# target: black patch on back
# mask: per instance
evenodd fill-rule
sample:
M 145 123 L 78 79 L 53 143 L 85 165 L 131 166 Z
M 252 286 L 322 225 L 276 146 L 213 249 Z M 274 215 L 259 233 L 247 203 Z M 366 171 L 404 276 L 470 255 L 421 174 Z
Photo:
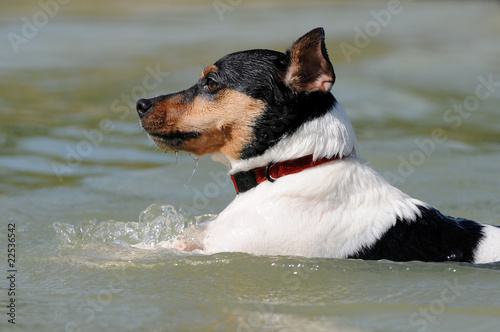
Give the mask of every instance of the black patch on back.
M 267 108 L 254 125 L 255 138 L 240 154 L 240 158 L 246 159 L 260 155 L 284 137 L 293 133 L 304 123 L 323 115 L 335 105 L 336 101 L 331 93 L 316 92 L 308 93 L 304 92 L 296 93 L 283 82 L 290 62 L 290 55 L 270 50 L 251 50 L 229 54 L 219 60 L 215 64 L 218 69 L 213 75 L 218 82 L 228 88 L 244 93 L 253 98 L 263 101 Z M 237 112 L 244 110 L 233 110 Z
M 421 207 L 422 216 L 412 222 L 398 219 L 395 225 L 388 230 L 376 243 L 359 251 L 347 258 L 371 260 L 385 259 L 395 261 L 416 261 L 439 262 L 446 261 L 473 262 L 474 258 L 474 251 L 483 236 L 482 225 L 474 221 L 460 218 L 445 217 L 437 209 Z

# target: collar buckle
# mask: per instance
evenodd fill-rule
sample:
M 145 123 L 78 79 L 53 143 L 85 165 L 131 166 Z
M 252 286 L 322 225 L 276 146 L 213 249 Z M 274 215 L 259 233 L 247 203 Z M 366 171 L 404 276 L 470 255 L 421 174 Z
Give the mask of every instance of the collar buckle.
M 265 171 L 265 176 L 268 181 L 272 183 L 273 181 L 274 183 L 276 179 L 272 178 L 269 173 L 270 171 L 270 167 L 274 165 L 276 163 L 272 162 L 271 162 L 266 166 Z

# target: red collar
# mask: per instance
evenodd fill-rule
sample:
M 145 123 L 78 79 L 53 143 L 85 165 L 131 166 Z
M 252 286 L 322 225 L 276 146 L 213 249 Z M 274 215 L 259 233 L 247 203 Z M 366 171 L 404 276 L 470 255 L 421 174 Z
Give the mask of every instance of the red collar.
M 306 169 L 316 166 L 338 159 L 338 157 L 334 156 L 330 158 L 321 158 L 313 161 L 313 155 L 308 155 L 308 156 L 276 163 L 272 162 L 265 166 L 246 171 L 239 172 L 231 175 L 231 177 L 237 193 L 241 193 L 253 188 L 259 184 L 267 180 L 273 182 L 280 177 L 301 172 Z

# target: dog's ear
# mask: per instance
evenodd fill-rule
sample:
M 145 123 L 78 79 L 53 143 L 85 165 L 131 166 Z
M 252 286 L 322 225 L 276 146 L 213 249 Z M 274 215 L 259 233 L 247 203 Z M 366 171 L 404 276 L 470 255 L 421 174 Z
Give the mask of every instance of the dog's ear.
M 290 63 L 285 76 L 285 82 L 294 90 L 311 92 L 316 91 L 329 92 L 335 80 L 335 76 L 333 68 L 328 56 L 324 40 L 324 32 L 323 28 L 317 28 L 312 30 L 294 42 L 291 47 L 286 51 L 290 58 Z

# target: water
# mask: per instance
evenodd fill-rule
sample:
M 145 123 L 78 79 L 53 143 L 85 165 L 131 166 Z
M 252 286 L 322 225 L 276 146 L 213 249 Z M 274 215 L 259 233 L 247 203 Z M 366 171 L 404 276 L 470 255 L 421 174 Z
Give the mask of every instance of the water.
M 293 257 L 260 257 L 235 253 L 211 255 L 179 253 L 168 248 L 174 239 L 191 235 L 187 230 L 200 228 L 231 201 L 235 192 L 223 166 L 206 157 L 196 160 L 186 154 L 164 154 L 150 142 L 140 128 L 134 108 L 136 98 L 181 90 L 193 84 L 202 69 L 228 52 L 252 48 L 285 49 L 296 38 L 317 25 L 325 28 L 329 53 L 338 77 L 333 92 L 350 116 L 358 136 L 362 156 L 402 190 L 439 208 L 443 213 L 500 225 L 500 204 L 498 168 L 500 161 L 500 87 L 480 88 L 482 80 L 500 82 L 500 7 L 497 2 L 365 2 L 179 2 L 162 3 L 152 0 L 136 4 L 109 0 L 99 2 L 69 3 L 43 10 L 38 4 L 20 1 L 3 7 L 0 16 L 0 70 L 0 213 L 2 239 L 7 239 L 9 224 L 16 224 L 15 325 L 8 323 L 7 241 L 3 240 L 0 330 L 39 331 L 496 331 L 500 323 L 499 265 L 373 262 Z M 16 54 L 8 34 L 24 37 Z M 38 24 L 30 31 L 26 21 Z

